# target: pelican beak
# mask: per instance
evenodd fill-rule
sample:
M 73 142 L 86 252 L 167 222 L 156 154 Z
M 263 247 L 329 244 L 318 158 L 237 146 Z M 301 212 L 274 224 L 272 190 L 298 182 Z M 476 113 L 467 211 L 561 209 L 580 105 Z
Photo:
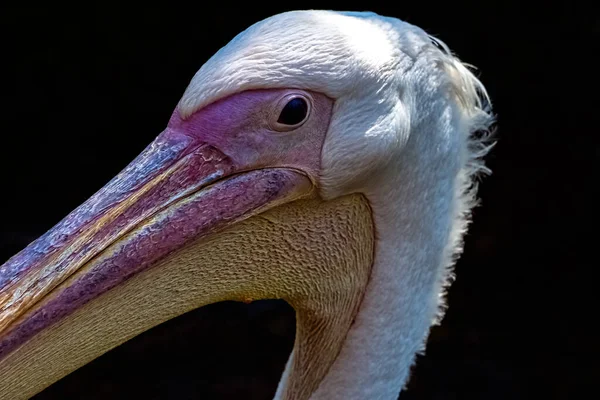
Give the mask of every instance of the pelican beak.
M 162 322 L 202 305 L 226 300 L 247 301 L 268 298 L 284 298 L 296 308 L 298 329 L 296 346 L 290 361 L 289 380 L 280 388 L 283 398 L 303 398 L 315 388 L 339 351 L 344 336 L 358 307 L 368 276 L 366 265 L 371 265 L 372 241 L 359 239 L 372 236 L 370 220 L 363 218 L 357 226 L 352 216 L 370 214 L 362 201 L 347 200 L 343 208 L 352 214 L 344 225 L 337 220 L 346 218 L 316 198 L 313 181 L 301 169 L 282 166 L 250 168 L 214 144 L 185 134 L 182 130 L 169 127 L 114 179 L 50 230 L 0 267 L 0 399 L 27 398 L 74 370 L 121 343 Z M 326 269 L 328 262 L 338 257 L 340 270 Z M 345 243 L 332 246 L 327 240 L 329 236 L 341 238 Z M 295 235 L 297 243 L 290 245 L 290 235 Z M 324 235 L 317 239 L 309 238 L 312 233 Z M 336 235 L 330 235 L 331 229 L 337 229 Z

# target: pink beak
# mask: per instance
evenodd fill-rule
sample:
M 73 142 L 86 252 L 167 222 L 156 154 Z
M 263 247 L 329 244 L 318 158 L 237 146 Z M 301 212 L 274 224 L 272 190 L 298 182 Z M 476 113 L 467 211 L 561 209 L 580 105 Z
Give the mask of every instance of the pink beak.
M 146 150 L 107 185 L 41 237 L 0 267 L 0 399 L 27 398 L 89 361 L 139 333 L 191 309 L 223 300 L 249 301 L 270 298 L 285 299 L 296 311 L 297 337 L 280 390 L 284 399 L 305 399 L 315 390 L 339 353 L 368 283 L 373 253 L 373 232 L 370 209 L 360 194 L 324 202 L 317 196 L 321 152 L 334 102 L 322 94 L 283 89 L 242 92 L 204 107 L 184 120 L 176 110 L 168 126 Z M 311 102 L 313 111 L 299 127 L 287 131 L 272 123 L 273 109 L 299 93 Z M 258 218 L 236 223 L 273 209 Z
M 0 359 L 34 335 L 87 302 L 112 288 L 190 242 L 268 209 L 309 194 L 312 190 L 312 184 L 305 174 L 286 168 L 273 168 L 249 169 L 242 154 L 236 161 L 215 147 L 186 132 L 185 126 L 176 112 L 168 128 L 127 167 L 104 187 L 45 234 L 6 262 L 0 270 Z M 45 296 L 109 247 L 112 253 L 83 274 L 64 290 L 53 294 L 53 299 L 14 324 L 15 320 Z

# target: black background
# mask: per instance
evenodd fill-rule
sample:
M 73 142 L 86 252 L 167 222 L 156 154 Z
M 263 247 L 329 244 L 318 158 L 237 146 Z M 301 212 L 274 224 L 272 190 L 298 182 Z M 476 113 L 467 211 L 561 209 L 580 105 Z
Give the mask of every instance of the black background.
M 278 12 L 298 8 L 365 9 L 407 20 L 444 40 L 464 61 L 479 67 L 478 75 L 488 88 L 498 119 L 498 145 L 486 159 L 494 174 L 481 184 L 482 207 L 477 209 L 449 298 L 450 308 L 442 325 L 433 329 L 425 357 L 420 357 L 403 399 L 526 399 L 542 396 L 548 399 L 579 398 L 599 377 L 595 295 L 596 243 L 599 145 L 596 115 L 598 86 L 600 23 L 596 13 L 577 2 L 554 3 L 464 2 L 396 2 L 383 6 L 371 1 L 358 6 L 283 2 L 267 6 L 223 2 L 218 10 L 174 2 L 130 8 L 109 3 L 44 7 L 3 5 L 0 14 L 1 51 L 0 172 L 1 181 L 0 264 L 48 229 L 113 177 L 161 131 L 193 74 L 212 54 L 250 24 Z M 294 339 L 294 312 L 286 303 L 273 301 L 250 304 L 225 303 L 208 306 L 161 325 L 87 365 L 41 393 L 34 399 L 271 399 Z

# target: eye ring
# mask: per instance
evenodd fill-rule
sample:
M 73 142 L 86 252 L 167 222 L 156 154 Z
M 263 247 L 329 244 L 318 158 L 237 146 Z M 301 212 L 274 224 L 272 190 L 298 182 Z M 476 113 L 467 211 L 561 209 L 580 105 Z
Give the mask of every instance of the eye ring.
M 312 110 L 312 99 L 306 92 L 295 92 L 284 95 L 277 103 L 271 114 L 271 126 L 275 131 L 286 132 L 296 129 L 305 123 L 308 119 Z

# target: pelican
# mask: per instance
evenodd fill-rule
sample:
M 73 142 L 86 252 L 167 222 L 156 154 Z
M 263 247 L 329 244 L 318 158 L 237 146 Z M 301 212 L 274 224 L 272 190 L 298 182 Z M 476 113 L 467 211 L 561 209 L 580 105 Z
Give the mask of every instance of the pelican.
M 261 299 L 283 299 L 296 310 L 296 340 L 275 394 L 277 400 L 328 399 L 396 399 L 407 379 L 416 355 L 422 350 L 431 326 L 439 322 L 444 308 L 443 298 L 476 197 L 475 175 L 486 170 L 481 159 L 489 147 L 485 137 L 493 121 L 484 85 L 442 43 L 417 27 L 400 20 L 363 12 L 295 11 L 272 16 L 248 28 L 210 58 L 193 77 L 162 133 L 112 180 L 50 230 L 0 267 L 0 399 L 25 399 L 111 349 L 158 324 L 204 305 L 228 300 L 249 302 Z

